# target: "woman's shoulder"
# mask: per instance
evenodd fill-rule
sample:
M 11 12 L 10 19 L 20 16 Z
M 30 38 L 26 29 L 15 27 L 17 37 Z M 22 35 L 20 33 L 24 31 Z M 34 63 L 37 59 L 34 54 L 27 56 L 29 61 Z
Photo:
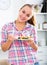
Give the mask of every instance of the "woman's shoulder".
M 31 24 L 27 23 L 27 26 L 32 30 L 37 30 L 37 27 Z
M 13 22 L 9 22 L 11 23 L 7 23 L 3 25 L 2 29 L 6 29 L 12 27 L 13 26 Z
M 27 23 L 28 26 L 32 28 L 36 27 L 35 26 L 29 23 Z

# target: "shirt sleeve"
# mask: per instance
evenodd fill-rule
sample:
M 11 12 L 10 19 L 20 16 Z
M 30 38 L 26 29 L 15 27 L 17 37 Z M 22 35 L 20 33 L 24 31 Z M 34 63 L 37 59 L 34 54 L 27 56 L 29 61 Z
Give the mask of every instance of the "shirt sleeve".
M 33 37 L 35 43 L 38 44 L 37 39 L 37 29 L 34 25 L 31 31 L 32 34 L 31 34 Z
M 7 25 L 5 25 L 2 27 L 1 34 L 1 43 L 2 45 L 5 41 L 6 43 L 7 37 L 7 30 L 6 32 Z

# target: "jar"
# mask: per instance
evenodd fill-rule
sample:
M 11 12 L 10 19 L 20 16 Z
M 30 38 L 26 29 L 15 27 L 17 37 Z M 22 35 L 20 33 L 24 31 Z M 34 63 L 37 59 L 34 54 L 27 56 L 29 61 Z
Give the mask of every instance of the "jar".
M 43 22 L 43 29 L 46 30 L 47 30 L 47 22 Z

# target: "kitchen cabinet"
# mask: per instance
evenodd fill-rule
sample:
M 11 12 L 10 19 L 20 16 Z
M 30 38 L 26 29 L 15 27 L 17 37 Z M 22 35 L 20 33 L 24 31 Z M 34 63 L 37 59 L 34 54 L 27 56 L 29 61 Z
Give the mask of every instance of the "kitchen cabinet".
M 46 53 L 47 49 L 47 29 L 44 29 L 43 26 L 43 22 L 47 22 L 47 13 L 36 13 L 37 26 L 37 30 L 38 40 L 38 46 L 39 46 L 37 54 L 38 56 L 38 58 L 40 65 L 47 65 L 47 51 Z

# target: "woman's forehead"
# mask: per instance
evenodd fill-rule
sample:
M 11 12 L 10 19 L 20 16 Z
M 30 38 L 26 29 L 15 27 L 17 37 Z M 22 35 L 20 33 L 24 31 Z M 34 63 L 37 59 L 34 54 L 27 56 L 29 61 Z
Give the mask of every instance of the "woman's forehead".
M 21 11 L 25 10 L 24 11 L 30 14 L 32 13 L 32 8 L 28 6 L 24 6 L 21 10 Z
M 31 7 L 27 6 L 25 6 L 21 9 L 27 9 L 31 10 Z

